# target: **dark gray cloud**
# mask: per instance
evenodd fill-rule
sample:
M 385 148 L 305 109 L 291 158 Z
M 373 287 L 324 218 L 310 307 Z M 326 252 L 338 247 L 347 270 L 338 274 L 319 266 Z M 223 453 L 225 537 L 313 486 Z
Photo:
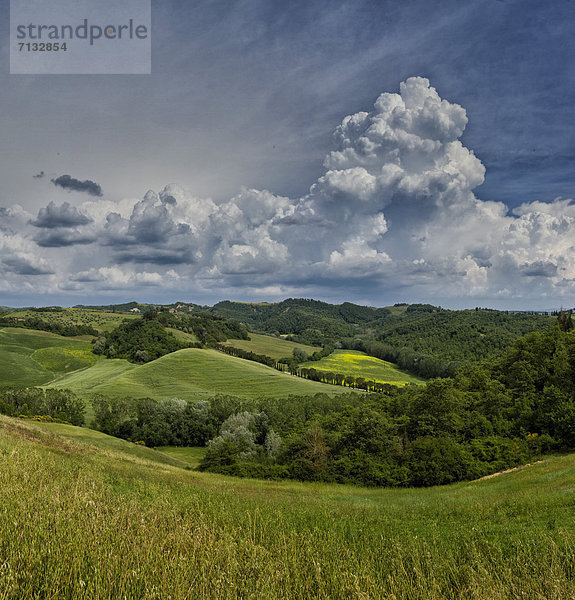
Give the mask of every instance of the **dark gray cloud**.
M 100 185 L 90 180 L 81 181 L 72 177 L 66 174 L 51 180 L 53 184 L 69 191 L 73 191 L 84 192 L 97 197 L 103 196 L 102 189 Z
M 45 176 L 45 172 L 42 170 L 40 173 L 33 175 L 33 178 L 38 178 L 36 179 L 44 178 Z
M 2 262 L 8 270 L 19 275 L 40 275 L 53 274 L 54 271 L 46 267 L 38 265 L 34 265 L 30 260 L 25 257 L 17 256 L 11 256 L 3 259 Z
M 554 277 L 557 273 L 557 265 L 551 262 L 547 261 L 537 261 L 522 266 L 521 272 L 524 276 L 537 277 Z
M 50 247 L 54 248 L 71 246 L 76 245 L 85 245 L 90 244 L 96 241 L 96 237 L 92 234 L 88 233 L 83 233 L 75 229 L 63 228 L 56 228 L 58 229 L 42 230 L 34 239 L 38 246 L 43 247 Z
M 119 264 L 128 263 L 136 263 L 143 264 L 147 263 L 159 265 L 193 264 L 195 262 L 193 254 L 190 250 L 176 250 L 157 248 L 140 248 L 133 251 L 124 251 L 116 254 L 116 259 Z
M 36 220 L 29 222 L 35 227 L 51 229 L 56 228 L 75 227 L 90 224 L 93 220 L 89 217 L 78 210 L 78 209 L 66 202 L 58 207 L 54 202 L 50 202 L 46 207 L 40 209 Z

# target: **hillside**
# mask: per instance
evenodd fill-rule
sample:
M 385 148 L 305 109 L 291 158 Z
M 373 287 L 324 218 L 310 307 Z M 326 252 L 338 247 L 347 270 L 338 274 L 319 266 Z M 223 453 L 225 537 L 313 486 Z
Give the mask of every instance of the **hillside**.
M 427 304 L 399 304 L 391 307 L 375 308 L 346 303 L 338 305 L 307 299 L 289 299 L 276 303 L 247 303 L 224 301 L 209 307 L 180 302 L 165 306 L 131 303 L 101 307 L 90 307 L 29 309 L 12 312 L 4 319 L 40 319 L 50 327 L 83 325 L 100 331 L 104 343 L 122 323 L 125 319 L 157 313 L 164 326 L 193 336 L 176 335 L 179 340 L 192 344 L 199 342 L 211 344 L 233 338 L 246 339 L 235 347 L 278 358 L 285 358 L 284 349 L 274 346 L 279 337 L 311 347 L 328 344 L 351 350 L 363 351 L 378 358 L 396 363 L 403 369 L 424 378 L 453 375 L 458 364 L 496 357 L 514 340 L 530 332 L 543 329 L 557 319 L 555 315 L 514 313 L 483 309 L 467 310 L 448 310 Z M 246 343 L 248 335 L 244 326 L 251 329 L 252 343 Z M 265 333 L 273 337 L 258 338 L 258 333 Z M 127 358 L 128 356 L 113 354 L 112 358 Z M 131 310 L 139 310 L 141 314 L 133 314 Z
M 99 331 L 109 331 L 116 327 L 126 319 L 132 319 L 137 316 L 132 313 L 122 314 L 110 312 L 104 309 L 94 310 L 79 308 L 65 308 L 56 310 L 29 308 L 27 309 L 14 309 L 7 317 L 12 320 L 15 319 L 19 320 L 40 319 L 48 324 L 75 325 L 85 325 L 90 326 Z
M 243 322 L 257 330 L 269 333 L 292 334 L 305 335 L 307 341 L 316 345 L 327 339 L 352 335 L 360 330 L 359 326 L 387 316 L 391 314 L 388 309 L 367 307 L 346 303 L 338 306 L 319 301 L 304 299 L 289 299 L 278 303 L 268 303 L 252 304 L 226 301 L 217 303 L 212 307 L 211 311 L 217 314 Z
M 186 462 L 88 430 L 61 425 L 29 423 L 0 416 L 0 540 L 0 597 L 7 600 L 30 600 L 37 597 L 72 598 L 273 599 L 411 598 L 415 600 L 471 599 L 561 599 L 575 596 L 572 503 L 575 455 L 555 458 L 489 479 L 430 489 L 366 489 L 339 485 L 243 480 L 185 470 Z
M 211 310 L 216 313 L 245 323 L 257 331 L 293 336 L 297 341 L 320 345 L 324 343 L 342 341 L 348 347 L 362 343 L 379 342 L 397 349 L 408 348 L 419 353 L 431 355 L 444 361 L 457 361 L 480 360 L 498 354 L 514 340 L 530 332 L 542 329 L 556 320 L 553 315 L 514 313 L 483 309 L 471 310 L 447 310 L 427 304 L 397 305 L 392 307 L 374 308 L 346 303 L 335 305 L 313 300 L 289 299 L 278 303 L 249 304 L 225 301 L 215 304 Z
M 353 377 L 362 377 L 367 380 L 372 380 L 378 383 L 387 383 L 395 385 L 417 384 L 425 382 L 424 380 L 402 371 L 392 363 L 369 356 L 362 352 L 350 350 L 335 350 L 332 354 L 319 360 L 301 363 L 300 367 L 311 368 L 320 371 L 331 372 Z
M 320 348 L 304 344 L 287 341 L 281 338 L 273 337 L 269 335 L 264 335 L 253 333 L 249 333 L 249 340 L 229 340 L 224 344 L 240 349 L 253 352 L 257 354 L 269 356 L 277 360 L 292 356 L 294 348 L 299 348 L 308 354 L 312 354 Z
M 46 332 L 14 328 L 1 328 L 0 333 L 0 385 L 41 385 L 65 373 L 90 366 L 95 363 L 97 359 L 91 352 L 92 346 L 86 339 L 65 337 Z
M 126 396 L 160 399 L 177 397 L 183 399 L 195 400 L 218 394 L 227 394 L 244 398 L 273 397 L 285 397 L 291 394 L 342 393 L 349 390 L 335 386 L 330 386 L 294 377 L 257 363 L 233 357 L 214 350 L 186 349 L 169 354 L 149 363 L 137 366 L 122 360 L 107 360 L 99 362 L 89 369 L 64 377 L 49 385 L 60 388 L 68 388 L 83 396 L 95 393 L 105 394 L 113 397 Z

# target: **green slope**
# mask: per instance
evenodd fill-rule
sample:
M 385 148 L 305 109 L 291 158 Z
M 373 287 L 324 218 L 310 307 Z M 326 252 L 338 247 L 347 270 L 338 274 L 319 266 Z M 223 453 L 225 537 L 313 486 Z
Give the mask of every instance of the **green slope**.
M 47 332 L 6 327 L 0 330 L 0 385 L 22 385 L 29 386 L 40 385 L 49 381 L 62 374 L 90 366 L 98 359 L 91 353 L 91 344 L 83 339 L 64 337 Z
M 185 349 L 164 356 L 147 364 L 136 366 L 121 360 L 107 360 L 98 362 L 91 368 L 62 378 L 52 383 L 49 387 L 68 388 L 82 395 L 100 393 L 115 396 L 150 397 L 156 399 L 175 397 L 194 400 L 212 396 L 219 393 L 248 398 L 271 397 L 285 397 L 291 394 L 340 393 L 349 390 L 293 377 L 257 363 L 233 357 L 214 350 Z
M 575 597 L 575 523 L 573 519 L 573 483 L 575 476 L 575 455 L 554 459 L 485 480 L 429 489 L 364 489 L 344 486 L 233 479 L 186 470 L 174 458 L 84 429 L 48 424 L 33 424 L 0 417 L 0 595 L 3 599 L 72 598 L 277 599 L 409 598 L 416 600 L 475 599 L 565 599 Z

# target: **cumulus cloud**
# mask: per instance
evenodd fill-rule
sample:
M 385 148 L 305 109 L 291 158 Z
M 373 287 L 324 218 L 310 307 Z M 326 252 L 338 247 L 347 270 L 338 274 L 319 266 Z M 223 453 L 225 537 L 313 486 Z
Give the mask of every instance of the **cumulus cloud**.
M 485 170 L 480 160 L 460 140 L 468 121 L 464 108 L 441 97 L 427 79 L 414 76 L 401 84 L 398 93 L 382 93 L 371 110 L 346 116 L 334 132 L 334 149 L 325 157 L 324 170 L 303 198 L 290 199 L 266 190 L 246 189 L 221 204 L 199 197 L 173 183 L 158 192 L 150 191 L 142 198 L 117 201 L 87 199 L 78 207 L 49 203 L 34 219 L 18 206 L 0 211 L 0 232 L 13 241 L 0 252 L 3 270 L 31 275 L 58 271 L 59 285 L 67 289 L 125 289 L 154 285 L 183 290 L 247 290 L 251 293 L 311 290 L 318 294 L 336 286 L 344 295 L 379 298 L 381 291 L 409 288 L 421 298 L 475 296 L 498 298 L 539 297 L 570 293 L 575 277 L 575 204 L 570 200 L 524 203 L 510 212 L 504 203 L 478 199 L 474 190 L 483 182 Z M 33 260 L 39 245 L 50 253 L 50 265 Z M 63 187 L 74 189 L 87 184 L 68 177 Z M 96 185 L 81 190 L 98 197 L 102 192 Z M 74 255 L 59 249 L 74 245 Z M 92 244 L 100 246 L 98 256 L 94 256 Z
M 60 228 L 80 226 L 89 224 L 94 220 L 82 213 L 75 207 L 66 202 L 58 207 L 54 202 L 50 202 L 47 206 L 39 210 L 37 218 L 30 222 L 33 226 L 40 228 Z
M 10 271 L 19 275 L 42 275 L 51 274 L 55 272 L 45 265 L 44 261 L 40 261 L 33 255 L 14 254 L 14 255 L 2 259 L 3 265 Z
M 177 282 L 179 275 L 173 270 L 169 270 L 164 273 L 145 271 L 126 270 L 118 265 L 104 267 L 92 268 L 86 271 L 80 272 L 70 276 L 69 280 L 72 284 L 76 283 L 80 284 L 93 283 L 97 283 L 99 288 L 110 290 L 119 289 L 128 289 L 135 286 L 168 286 Z
M 56 186 L 71 191 L 85 192 L 90 195 L 100 197 L 103 195 L 101 186 L 93 181 L 87 180 L 82 181 L 74 178 L 66 174 L 50 181 Z
M 0 231 L 0 275 L 13 274 L 19 276 L 29 276 L 46 275 L 54 273 L 54 271 L 45 259 L 39 256 L 34 251 L 34 245 L 21 234 L 10 231 Z

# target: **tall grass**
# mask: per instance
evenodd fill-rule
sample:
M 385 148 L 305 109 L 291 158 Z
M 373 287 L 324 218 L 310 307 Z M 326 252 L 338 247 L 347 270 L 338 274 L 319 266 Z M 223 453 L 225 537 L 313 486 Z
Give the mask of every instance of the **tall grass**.
M 545 600 L 572 598 L 575 594 L 574 499 L 575 456 L 556 459 L 484 481 L 423 490 L 369 490 L 340 486 L 239 480 L 188 471 L 166 462 L 170 457 L 95 433 L 59 425 L 25 423 L 1 417 L 0 422 L 0 599 L 123 599 L 339 598 L 474 599 L 531 598 Z

